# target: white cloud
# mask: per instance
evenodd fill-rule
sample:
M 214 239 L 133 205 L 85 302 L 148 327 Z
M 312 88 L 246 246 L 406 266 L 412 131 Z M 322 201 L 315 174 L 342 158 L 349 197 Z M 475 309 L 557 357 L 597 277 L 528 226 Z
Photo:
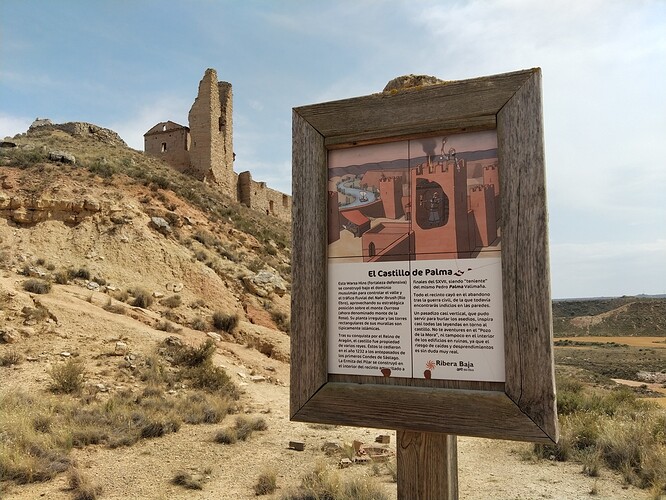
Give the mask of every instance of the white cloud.
M 156 97 L 153 102 L 145 104 L 135 111 L 134 115 L 130 118 L 110 124 L 108 127 L 117 132 L 130 147 L 142 151 L 144 147 L 143 134 L 156 124 L 160 122 L 170 120 L 185 126 L 188 126 L 188 115 L 191 102 L 179 96 L 162 94 Z
M 36 117 L 30 118 L 22 116 L 14 116 L 3 113 L 0 113 L 0 139 L 8 136 L 12 138 L 15 134 L 26 132 L 29 127 Z
M 642 294 L 666 294 L 666 239 L 658 239 L 653 241 L 616 243 L 612 242 L 601 242 L 590 244 L 561 244 L 551 245 L 551 273 L 553 297 L 558 298 L 593 296 L 612 296 Z

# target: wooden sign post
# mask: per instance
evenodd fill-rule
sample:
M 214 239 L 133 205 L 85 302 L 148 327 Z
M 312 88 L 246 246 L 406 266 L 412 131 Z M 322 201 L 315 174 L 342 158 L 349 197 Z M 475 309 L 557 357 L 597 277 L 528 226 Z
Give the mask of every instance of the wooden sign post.
M 294 108 L 293 112 L 293 173 L 291 419 L 301 421 L 398 429 L 398 498 L 457 498 L 456 435 L 551 443 L 558 439 L 553 362 L 540 70 L 536 69 Z

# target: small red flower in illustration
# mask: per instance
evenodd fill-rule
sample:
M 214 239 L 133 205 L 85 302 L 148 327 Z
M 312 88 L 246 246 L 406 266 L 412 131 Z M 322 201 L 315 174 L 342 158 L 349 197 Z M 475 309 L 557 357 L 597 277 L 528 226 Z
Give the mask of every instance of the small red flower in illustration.
M 435 363 L 431 360 L 429 360 L 426 364 L 426 368 L 429 370 L 433 370 L 435 367 Z

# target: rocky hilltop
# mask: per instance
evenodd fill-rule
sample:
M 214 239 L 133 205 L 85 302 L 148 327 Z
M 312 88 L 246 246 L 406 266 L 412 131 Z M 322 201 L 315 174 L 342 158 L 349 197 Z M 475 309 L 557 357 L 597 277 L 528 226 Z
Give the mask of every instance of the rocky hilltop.
M 289 285 L 290 277 L 289 228 L 286 224 L 247 209 L 205 185 L 175 172 L 160 162 L 128 148 L 114 132 L 90 124 L 70 123 L 62 125 L 44 124 L 31 127 L 27 133 L 5 142 L 0 159 L 0 241 L 3 267 L 9 271 L 32 274 L 51 281 L 69 269 L 87 269 L 91 278 L 78 283 L 112 297 L 111 292 L 141 286 L 157 298 L 170 294 L 170 286 L 177 282 L 183 303 L 204 302 L 199 308 L 185 307 L 170 311 L 175 323 L 185 326 L 216 311 L 238 316 L 241 335 L 256 335 L 263 327 L 281 337 L 288 328 Z

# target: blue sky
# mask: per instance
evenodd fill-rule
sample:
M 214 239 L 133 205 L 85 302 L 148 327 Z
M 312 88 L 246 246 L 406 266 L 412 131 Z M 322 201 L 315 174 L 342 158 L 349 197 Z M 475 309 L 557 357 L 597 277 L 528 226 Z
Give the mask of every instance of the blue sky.
M 378 92 L 393 77 L 409 73 L 434 75 L 451 81 L 535 67 L 542 67 L 551 251 L 551 279 L 554 298 L 666 292 L 666 167 L 662 150 L 666 133 L 666 2 L 661 0 L 550 0 L 546 2 L 526 0 L 471 1 L 387 0 L 263 0 L 107 0 L 0 0 L 0 137 L 25 131 L 35 117 L 48 117 L 56 122 L 86 121 L 116 130 L 132 148 L 143 149 L 143 134 L 157 122 L 169 119 L 185 125 L 199 82 L 208 66 L 217 69 L 219 78 L 231 82 L 234 90 L 234 144 L 237 171 L 251 170 L 254 178 L 289 193 L 291 184 L 291 109 L 297 106 Z

